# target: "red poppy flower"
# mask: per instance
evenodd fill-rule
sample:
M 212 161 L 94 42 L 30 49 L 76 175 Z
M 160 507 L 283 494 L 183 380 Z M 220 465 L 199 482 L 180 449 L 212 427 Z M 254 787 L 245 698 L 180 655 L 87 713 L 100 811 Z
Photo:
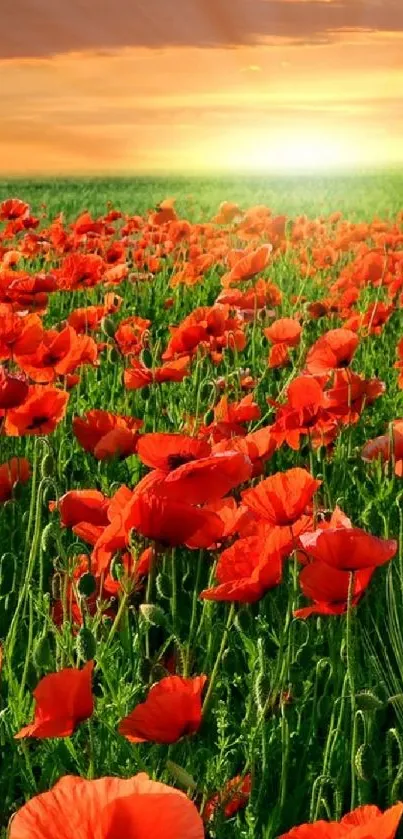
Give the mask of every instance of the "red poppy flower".
M 246 807 L 251 793 L 252 781 L 251 774 L 244 776 L 236 776 L 225 784 L 222 790 L 211 797 L 206 803 L 203 810 L 203 820 L 207 824 L 218 811 L 222 811 L 226 819 L 231 817 L 242 808 Z
M 311 502 L 314 494 L 322 482 L 315 479 L 305 470 L 297 467 L 284 472 L 279 472 L 269 477 L 253 488 L 242 492 L 243 501 L 250 509 L 273 525 L 282 526 L 289 526 L 294 524 L 304 513 L 307 507 Z
M 252 603 L 261 599 L 268 590 L 279 584 L 282 574 L 282 552 L 275 546 L 271 547 L 270 540 L 265 538 L 265 533 L 258 536 L 252 536 L 238 540 L 221 554 L 219 560 L 216 571 L 216 577 L 219 584 L 213 588 L 202 591 L 200 597 L 206 600 L 226 601 Z
M 270 326 L 264 329 L 264 335 L 274 344 L 283 344 L 289 347 L 294 347 L 299 344 L 302 330 L 300 323 L 294 318 L 281 318 L 272 322 Z
M 395 554 L 397 550 L 397 540 L 387 540 L 376 537 L 356 527 L 346 528 L 338 528 L 318 529 L 311 533 L 307 533 L 300 536 L 300 541 L 307 554 L 315 560 L 337 569 L 351 572 L 366 568 L 374 568 L 388 562 Z
M 17 198 L 11 198 L 3 201 L 0 205 L 0 220 L 11 220 L 23 218 L 29 214 L 30 210 L 30 205 Z
M 9 411 L 6 417 L 4 427 L 5 434 L 11 436 L 36 435 L 44 435 L 52 433 L 58 424 L 65 416 L 69 395 L 66 391 L 57 389 L 51 386 L 34 385 L 29 387 L 28 396 L 22 405 Z
M 166 363 L 159 367 L 149 369 L 137 359 L 131 358 L 131 367 L 124 371 L 124 386 L 129 390 L 136 390 L 156 383 L 160 384 L 168 382 L 181 382 L 185 377 L 189 375 L 189 356 L 183 356 L 180 358 Z
M 147 491 L 139 493 L 136 492 L 124 511 L 123 518 L 123 526 L 127 534 L 133 529 L 141 533 L 148 538 L 169 546 L 176 546 L 184 544 L 190 547 L 207 548 L 220 541 L 223 531 L 223 523 L 217 514 L 190 505 L 186 503 L 159 496 L 154 492 Z
M 131 742 L 140 742 L 151 741 L 159 743 L 175 743 L 184 736 L 195 733 L 199 729 L 202 718 L 202 707 L 201 698 L 204 686 L 207 680 L 205 674 L 189 679 L 185 679 L 178 676 L 168 676 L 152 686 L 145 701 L 137 706 L 119 725 L 119 732 Z
M 103 410 L 94 409 L 89 411 L 82 417 L 74 417 L 73 422 L 73 431 L 83 449 L 92 453 L 96 458 L 102 460 L 118 455 L 120 458 L 124 458 L 136 452 L 137 448 L 138 434 L 137 432 L 144 422 L 134 417 L 128 417 L 114 414 Z
M 137 356 L 143 348 L 143 337 L 151 325 L 151 321 L 137 316 L 133 316 L 120 322 L 115 334 L 114 338 L 120 351 L 124 355 L 132 354 Z
M 230 272 L 222 277 L 221 283 L 224 288 L 229 288 L 231 284 L 250 279 L 258 273 L 262 272 L 268 264 L 273 247 L 270 243 L 269 245 L 263 245 L 256 250 L 248 253 L 241 250 L 238 254 L 238 259 L 236 259 Z
M 403 811 L 403 804 L 400 802 L 383 812 L 377 807 L 373 805 L 364 805 L 347 814 L 338 822 L 329 822 L 321 820 L 310 824 L 303 824 L 293 828 L 288 832 L 279 837 L 279 839 L 321 839 L 356 839 L 394 839 Z
M 23 728 L 15 735 L 16 740 L 28 737 L 41 738 L 70 736 L 79 723 L 91 717 L 93 711 L 92 680 L 93 662 L 89 661 L 82 670 L 74 668 L 66 668 L 56 673 L 52 673 L 44 677 L 38 684 L 33 693 L 36 702 L 34 722 Z
M 211 450 L 211 446 L 207 441 L 181 434 L 160 433 L 156 432 L 142 435 L 138 443 L 137 454 L 141 461 L 147 466 L 169 472 L 185 464 L 199 459 L 209 457 Z
M 6 463 L 0 465 L 0 502 L 4 502 L 11 498 L 14 486 L 17 482 L 22 483 L 26 483 L 30 477 L 30 466 L 29 461 L 24 458 L 12 458 Z
M 12 307 L 6 304 L 0 303 L 0 361 L 6 360 L 18 355 L 33 353 L 39 345 L 42 339 L 43 332 L 43 328 L 41 320 L 38 315 L 32 314 L 23 316 L 13 312 Z
M 28 383 L 23 376 L 10 374 L 0 364 L 0 416 L 7 410 L 18 407 L 24 402 L 27 397 L 29 389 Z
M 309 599 L 314 601 L 314 604 L 294 611 L 295 617 L 304 619 L 312 615 L 335 615 L 344 613 L 347 609 L 350 575 L 348 571 L 336 569 L 322 562 L 314 561 L 304 567 L 300 574 L 299 580 L 302 593 Z M 366 567 L 356 572 L 354 576 L 352 598 L 352 606 L 356 606 L 367 588 L 375 569 Z
M 149 779 L 145 772 L 128 779 L 109 777 L 92 780 L 71 776 L 63 776 L 51 790 L 34 797 L 17 812 L 10 824 L 10 839 L 52 839 L 57 836 L 61 839 L 122 839 L 174 839 L 181 837 L 188 839 L 204 839 L 203 822 L 194 804 L 179 790 Z
M 205 458 L 186 463 L 169 473 L 162 484 L 158 488 L 158 493 L 164 494 L 171 499 L 177 501 L 184 499 L 190 504 L 200 504 L 222 498 L 233 488 L 243 483 L 251 477 L 252 469 L 251 461 L 242 452 L 229 452 L 217 453 Z
M 105 266 L 104 261 L 101 256 L 94 254 L 87 254 L 76 252 L 65 257 L 61 266 L 55 273 L 57 276 L 60 289 L 72 290 L 92 287 L 101 282 Z
M 391 429 L 389 434 L 385 434 L 367 442 L 364 446 L 361 452 L 361 456 L 364 461 L 371 461 L 380 458 L 384 461 L 388 461 L 395 457 L 396 464 L 403 459 L 403 420 L 396 420 L 391 423 Z
M 73 527 L 78 524 L 83 522 L 87 522 L 93 525 L 105 527 L 109 524 L 108 514 L 109 499 L 100 492 L 96 490 L 73 490 L 69 491 L 62 496 L 57 503 L 51 501 L 49 506 L 52 511 L 56 508 L 59 513 L 62 526 L 67 527 Z
M 347 367 L 350 363 L 359 344 L 359 339 L 357 335 L 350 330 L 342 328 L 330 330 L 320 337 L 310 349 L 307 356 L 306 363 L 306 367 L 308 372 L 315 375 L 325 373 L 335 369 Z

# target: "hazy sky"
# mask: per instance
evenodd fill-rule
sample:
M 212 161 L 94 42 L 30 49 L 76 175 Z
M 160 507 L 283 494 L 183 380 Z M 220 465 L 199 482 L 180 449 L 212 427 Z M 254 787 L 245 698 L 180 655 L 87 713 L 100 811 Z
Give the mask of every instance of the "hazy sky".
M 403 162 L 403 0 L 67 0 L 8 0 L 1 14 L 0 45 L 0 171 L 9 174 L 65 172 L 116 172 L 283 168 L 304 165 L 360 164 Z

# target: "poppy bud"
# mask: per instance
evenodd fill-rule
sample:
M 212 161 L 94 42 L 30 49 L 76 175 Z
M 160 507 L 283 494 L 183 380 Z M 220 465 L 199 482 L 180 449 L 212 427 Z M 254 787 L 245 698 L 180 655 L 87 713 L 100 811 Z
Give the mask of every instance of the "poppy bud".
M 52 550 L 56 542 L 56 536 L 54 523 L 50 522 L 45 527 L 42 532 L 41 537 L 41 549 L 45 554 L 49 554 Z
M 62 596 L 62 579 L 61 574 L 57 572 L 52 576 L 51 587 L 52 596 L 54 600 L 60 600 Z
M 21 499 L 22 495 L 22 489 L 23 485 L 21 481 L 16 481 L 13 486 L 12 495 L 13 495 L 13 499 L 17 500 L 17 501 Z
M 197 785 L 193 777 L 185 770 L 182 767 L 170 760 L 167 760 L 166 765 L 167 769 L 173 777 L 180 785 L 186 789 L 190 788 L 194 790 L 197 790 Z
M 94 658 L 96 653 L 96 640 L 92 632 L 86 626 L 82 626 L 77 636 L 76 643 L 76 650 L 78 657 L 87 662 Z
M 124 567 L 121 561 L 121 556 L 118 554 L 113 557 L 111 562 L 110 569 L 110 574 L 112 578 L 115 582 L 119 582 L 122 578 L 124 574 Z
M 170 576 L 164 572 L 160 572 L 157 577 L 156 581 L 156 585 L 159 596 L 164 599 L 168 599 L 168 600 L 172 598 L 172 582 Z
M 109 353 L 109 360 L 113 363 L 118 363 L 120 359 L 120 355 L 118 349 L 117 351 L 116 347 L 111 347 Z
M 0 559 L 0 595 L 4 596 L 14 591 L 16 571 L 16 557 L 11 553 L 4 553 Z
M 105 317 L 102 321 L 102 330 L 105 334 L 106 336 L 111 338 L 114 339 L 115 333 L 116 330 L 115 325 L 111 318 Z
M 141 616 L 145 622 L 154 626 L 162 627 L 166 626 L 167 620 L 165 615 L 162 609 L 158 606 L 151 604 L 140 604 L 139 611 Z
M 372 747 L 368 744 L 364 744 L 359 747 L 356 753 L 354 761 L 355 769 L 358 779 L 362 781 L 369 781 L 372 779 L 374 772 L 374 753 Z
M 203 421 L 206 426 L 210 425 L 214 420 L 214 409 L 210 409 L 205 413 Z
M 140 357 L 141 361 L 147 368 L 151 368 L 153 364 L 153 357 L 151 351 L 147 348 L 145 348 L 141 353 Z
M 51 666 L 52 662 L 52 651 L 48 634 L 44 633 L 37 641 L 33 650 L 33 661 L 36 668 L 40 670 Z
M 370 691 L 363 691 L 356 695 L 356 706 L 359 710 L 364 711 L 376 711 L 382 709 L 384 706 L 384 702 L 378 698 L 375 694 Z
M 78 580 L 77 587 L 79 594 L 86 598 L 90 596 L 95 593 L 96 589 L 96 580 L 93 574 L 87 572 L 82 575 Z
M 54 459 L 51 453 L 47 453 L 44 457 L 41 463 L 41 478 L 47 478 L 52 476 L 54 472 Z

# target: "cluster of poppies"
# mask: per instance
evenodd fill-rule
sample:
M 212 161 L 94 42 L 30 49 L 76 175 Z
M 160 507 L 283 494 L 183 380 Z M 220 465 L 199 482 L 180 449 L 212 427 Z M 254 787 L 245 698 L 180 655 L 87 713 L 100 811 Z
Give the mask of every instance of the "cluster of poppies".
M 4 438 L 51 435 L 64 421 L 80 447 L 98 462 L 135 457 L 145 473 L 135 486 L 120 485 L 108 494 L 92 486 L 70 490 L 48 506 L 59 527 L 70 529 L 89 549 L 74 558 L 64 583 L 63 596 L 52 599 L 52 618 L 56 626 L 69 623 L 75 634 L 91 615 L 115 617 L 123 599 L 144 591 L 144 581 L 176 547 L 219 554 L 210 586 L 198 592 L 200 600 L 253 604 L 283 582 L 285 564 L 292 558 L 299 571 L 300 592 L 307 604 L 292 603 L 295 618 L 343 614 L 357 606 L 377 569 L 395 556 L 397 541 L 379 538 L 355 526 L 339 507 L 324 513 L 320 481 L 305 467 L 276 471 L 269 463 L 280 449 L 298 451 L 306 441 L 313 450 L 321 447 L 329 458 L 342 430 L 358 423 L 362 414 L 386 391 L 384 383 L 350 368 L 358 349 L 373 336 L 378 336 L 403 300 L 403 261 L 401 217 L 390 223 L 354 224 L 335 214 L 329 218 L 288 220 L 261 206 L 243 212 L 236 203 L 224 202 L 211 223 L 193 224 L 178 217 L 170 198 L 146 215 L 124 215 L 113 208 L 96 220 L 87 210 L 69 225 L 61 215 L 51 221 L 33 216 L 27 203 L 14 198 L 0 204 L 0 433 Z M 66 776 L 50 791 L 30 800 L 11 820 L 10 838 L 66 836 L 198 838 L 219 808 L 228 818 L 249 802 L 252 776 L 243 772 L 205 800 L 201 814 L 186 795 L 140 774 L 130 779 L 104 778 L 95 781 Z M 93 408 L 71 418 L 69 399 L 88 365 L 101 375 L 105 358 L 118 364 L 122 392 L 156 389 L 181 382 L 199 370 L 205 359 L 218 372 L 214 380 L 214 403 L 206 414 L 186 415 L 180 431 L 148 431 L 144 417 Z M 207 708 L 202 697 L 210 675 L 174 672 L 152 685 L 146 697 L 118 724 L 117 733 L 131 742 L 174 743 L 199 731 Z M 92 656 L 82 669 L 68 668 L 46 675 L 35 688 L 35 719 L 16 734 L 16 738 L 68 737 L 94 713 Z M 213 305 L 199 305 L 170 327 L 158 359 L 148 354 L 154 323 L 136 313 L 119 316 L 128 288 L 135 288 L 136 300 L 165 274 L 167 296 L 162 304 L 167 319 L 184 287 L 202 287 L 215 271 L 221 282 Z M 338 821 L 294 828 L 286 838 L 309 832 L 325 835 L 394 839 L 403 804 L 382 813 L 375 807 L 362 807 Z M 403 477 L 403 420 L 393 419 L 385 434 L 364 444 L 362 460 L 392 461 L 396 476 Z M 318 298 L 307 300 L 302 294 L 288 299 L 277 284 L 262 274 L 287 257 L 304 279 L 317 279 Z M 12 499 L 17 484 L 30 481 L 31 465 L 23 455 L 0 464 L 0 503 Z M 92 296 L 92 302 L 70 311 L 65 321 L 45 326 L 54 295 L 63 300 L 74 291 Z M 236 366 L 256 334 L 269 345 L 265 371 Z M 263 412 L 261 382 L 284 368 L 291 374 L 274 399 L 268 398 Z M 327 316 L 331 324 L 316 341 L 308 342 L 309 326 Z M 403 339 L 397 343 L 396 385 L 403 388 Z M 236 397 L 228 389 L 228 369 L 232 364 L 239 386 Z M 360 297 L 374 288 L 378 299 L 362 308 Z M 29 264 L 39 260 L 47 271 L 29 271 Z M 343 265 L 334 281 L 334 270 L 340 258 Z M 81 582 L 91 577 L 88 592 Z

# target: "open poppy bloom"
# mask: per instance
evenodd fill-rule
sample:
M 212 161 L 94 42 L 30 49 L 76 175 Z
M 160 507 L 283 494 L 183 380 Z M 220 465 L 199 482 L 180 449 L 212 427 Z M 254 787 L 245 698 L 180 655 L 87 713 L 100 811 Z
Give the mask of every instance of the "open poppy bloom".
M 0 365 L 0 416 L 2 416 L 6 410 L 17 407 L 23 403 L 27 397 L 29 390 L 29 386 L 27 380 L 21 375 L 9 374 L 4 367 Z
M 163 496 L 151 491 L 138 492 L 136 491 L 124 511 L 123 516 L 123 527 L 128 537 L 132 528 L 148 538 L 167 546 L 175 547 L 182 544 L 194 548 L 207 548 L 220 541 L 224 527 L 222 520 L 215 513 Z
M 240 452 L 229 451 L 217 453 L 205 458 L 186 463 L 169 473 L 157 489 L 158 493 L 164 494 L 170 499 L 177 501 L 184 499 L 191 504 L 200 504 L 222 498 L 232 489 L 249 479 L 252 473 L 252 464 L 248 457 Z
M 140 773 L 131 778 L 104 777 L 94 780 L 87 780 L 81 777 L 63 776 L 50 791 L 37 795 L 20 808 L 11 821 L 9 839 L 52 839 L 56 836 L 62 839 L 92 838 L 103 839 L 182 839 L 204 839 L 203 822 L 193 802 L 182 792 L 174 788 L 152 780 L 144 773 Z
M 35 700 L 35 714 L 33 723 L 23 728 L 15 735 L 16 740 L 28 737 L 41 738 L 70 736 L 78 725 L 81 722 L 92 716 L 94 705 L 92 693 L 92 682 L 93 662 L 89 661 L 82 670 L 74 668 L 66 668 L 58 672 L 47 675 L 39 682 L 33 693 Z
M 356 527 L 335 527 L 337 528 L 318 529 L 311 533 L 302 534 L 299 538 L 303 548 L 311 558 L 315 560 L 337 569 L 351 572 L 367 568 L 374 568 L 388 562 L 395 554 L 397 550 L 397 541 L 378 538 Z
M 267 591 L 280 583 L 282 574 L 282 561 L 283 555 L 277 546 L 271 546 L 270 539 L 263 533 L 256 536 L 245 537 L 236 541 L 220 555 L 216 570 L 217 586 L 201 591 L 200 598 L 206 600 L 252 603 L 261 599 Z
M 306 370 L 313 375 L 327 373 L 332 370 L 348 367 L 359 344 L 359 338 L 353 331 L 343 328 L 339 328 L 328 331 L 318 339 L 308 352 L 306 360 Z
M 52 433 L 58 424 L 65 416 L 69 394 L 65 391 L 51 386 L 31 385 L 29 389 L 27 398 L 21 405 L 8 411 L 4 425 L 4 433 L 9 436 L 44 435 Z
M 243 503 L 259 516 L 273 525 L 280 526 L 292 526 L 305 512 L 321 482 L 315 479 L 307 470 L 297 467 L 283 472 L 279 472 L 262 481 L 257 486 L 242 493 Z
M 119 733 L 126 737 L 131 742 L 143 742 L 148 741 L 160 743 L 173 743 L 185 736 L 193 734 L 199 729 L 202 718 L 202 706 L 201 697 L 207 678 L 203 675 L 186 679 L 175 675 L 166 677 L 152 686 L 145 701 L 137 706 L 119 725 Z
M 225 818 L 230 818 L 241 809 L 247 806 L 251 792 L 252 780 L 251 775 L 247 774 L 245 777 L 238 776 L 234 777 L 226 783 L 221 791 L 209 798 L 204 807 L 203 812 L 203 819 L 205 823 L 209 822 L 215 814 L 219 811 L 223 812 Z
M 269 355 L 268 364 L 270 368 L 280 367 L 288 363 L 290 359 L 289 353 L 289 349 L 298 346 L 301 336 L 302 328 L 298 321 L 294 318 L 281 318 L 276 320 L 268 327 L 264 331 L 264 335 L 272 344 Z
M 41 320 L 39 316 L 34 314 L 26 315 L 20 315 L 13 312 L 12 306 L 4 303 L 0 303 L 0 361 L 7 360 L 17 355 L 25 354 L 35 352 L 42 339 L 43 333 L 43 328 Z
M 88 489 L 89 490 L 71 490 L 61 496 L 58 502 L 50 502 L 49 507 L 51 511 L 56 509 L 60 515 L 61 525 L 65 527 L 73 527 L 83 522 L 87 522 L 96 526 L 100 526 L 104 527 L 109 524 L 108 514 L 109 500 L 101 491 Z
M 138 443 L 137 454 L 141 461 L 146 465 L 155 469 L 159 469 L 165 472 L 170 472 L 187 463 L 210 456 L 211 446 L 207 441 L 181 434 L 155 432 L 142 435 Z
M 59 376 L 64 376 L 75 371 L 80 364 L 88 362 L 94 364 L 97 358 L 97 350 L 95 342 L 87 336 L 79 336 L 71 326 L 67 326 L 60 332 L 49 330 L 44 332 L 41 343 L 37 348 L 34 354 L 26 355 L 19 354 L 15 356 L 21 369 L 34 381 L 40 383 L 49 383 L 53 381 Z
M 338 615 L 347 611 L 348 605 L 348 597 L 351 574 L 347 571 L 334 568 L 322 562 L 314 561 L 304 567 L 300 573 L 299 580 L 301 591 L 306 598 L 314 601 L 312 605 L 295 610 L 293 615 L 298 618 L 305 619 L 312 615 Z M 366 590 L 374 572 L 374 568 L 367 567 L 356 572 L 354 576 L 351 603 L 354 608 L 359 602 Z
M 304 824 L 293 828 L 288 832 L 279 837 L 279 839 L 304 839 L 308 836 L 313 839 L 394 839 L 403 811 L 403 804 L 400 802 L 383 812 L 377 807 L 373 805 L 362 805 L 344 816 L 339 822 L 333 821 L 328 822 L 323 820 L 308 824 Z
M 7 462 L 0 465 L 0 503 L 6 501 L 12 497 L 13 489 L 17 482 L 26 483 L 30 477 L 30 465 L 27 459 L 23 458 L 12 458 Z
M 308 436 L 312 446 L 327 445 L 336 437 L 338 430 L 337 422 L 330 412 L 324 409 L 324 403 L 325 395 L 319 382 L 312 376 L 304 375 L 295 378 L 288 387 L 287 394 L 287 402 L 283 405 L 278 406 L 276 413 L 276 420 L 272 427 L 272 436 L 279 446 L 285 443 L 294 450 L 299 450 L 301 437 Z
M 392 460 L 394 457 L 395 465 L 395 473 L 402 478 L 403 472 L 403 420 L 395 420 L 390 425 L 390 433 L 382 435 L 374 439 L 367 442 L 362 449 L 361 456 L 364 461 L 371 461 L 380 458 L 383 462 Z
M 138 429 L 142 426 L 143 421 L 134 417 L 128 417 L 114 414 L 103 410 L 94 409 L 89 411 L 82 417 L 74 417 L 73 422 L 73 431 L 83 449 L 92 453 L 98 460 L 104 460 L 116 456 L 122 459 L 136 452 L 138 437 Z
M 164 363 L 161 367 L 147 368 L 140 360 L 132 358 L 130 367 L 124 371 L 124 386 L 129 390 L 134 390 L 155 384 L 161 384 L 171 382 L 181 382 L 185 377 L 189 375 L 189 356 L 185 355 L 180 358 Z

